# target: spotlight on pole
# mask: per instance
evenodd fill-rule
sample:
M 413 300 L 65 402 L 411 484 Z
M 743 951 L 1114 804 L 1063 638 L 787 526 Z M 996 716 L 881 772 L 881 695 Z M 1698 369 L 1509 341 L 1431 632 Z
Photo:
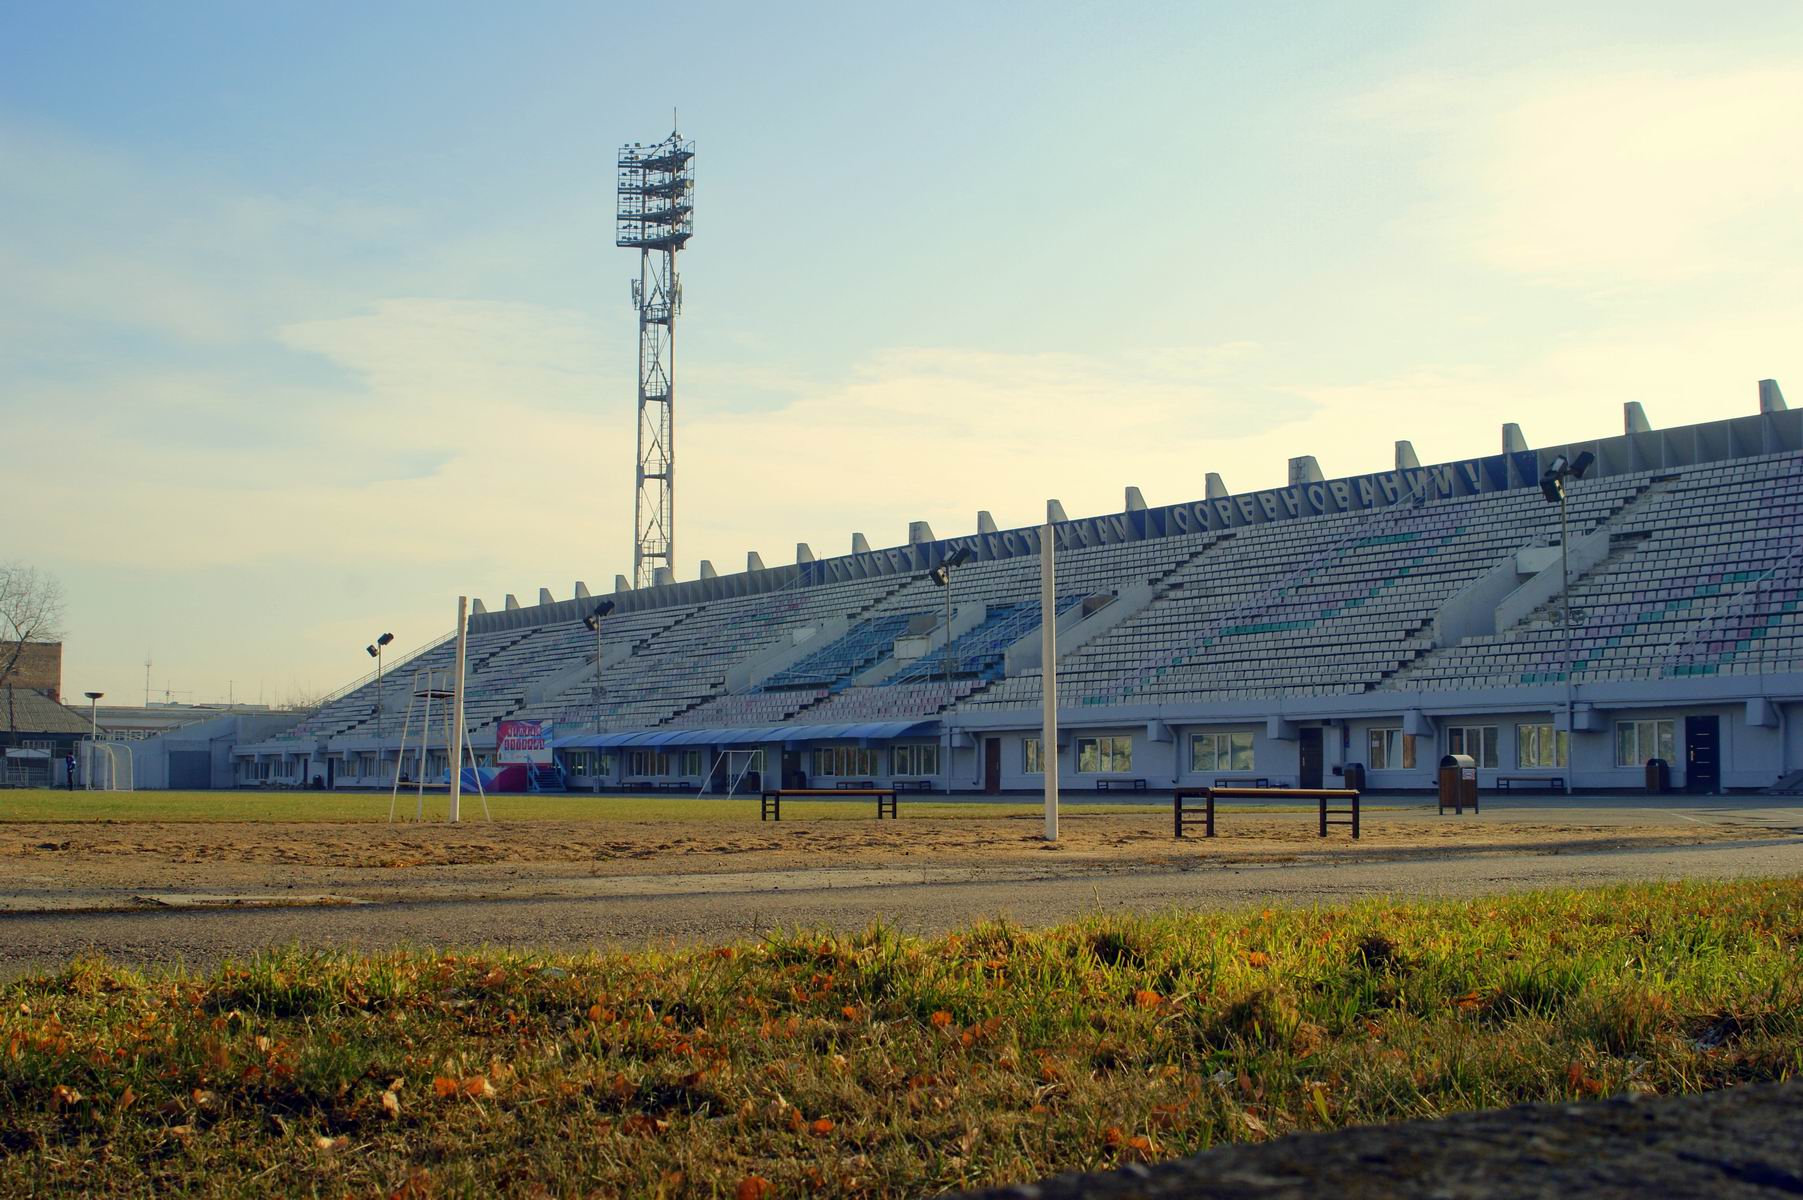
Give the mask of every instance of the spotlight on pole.
M 601 619 L 610 614 L 615 609 L 615 603 L 610 600 L 599 603 L 592 612 L 583 618 L 583 623 L 588 630 L 599 632 Z
M 943 710 L 945 710 L 943 759 L 941 766 L 947 794 L 951 792 L 951 744 L 950 711 L 954 702 L 952 646 L 952 604 L 951 571 L 969 559 L 971 553 L 969 547 L 960 547 L 928 573 L 935 585 L 945 589 L 944 645 L 941 649 L 945 695 Z
M 1570 459 L 1562 454 L 1555 457 L 1547 466 L 1540 480 L 1540 488 L 1547 502 L 1558 504 L 1560 509 L 1561 587 L 1561 622 L 1563 627 L 1566 728 L 1568 736 L 1572 733 L 1575 696 L 1572 674 L 1574 667 L 1572 620 L 1570 601 L 1569 538 L 1567 495 L 1566 481 L 1581 479 L 1594 463 L 1596 456 L 1591 451 L 1585 451 Z
M 601 732 L 602 722 L 602 699 L 603 695 L 602 664 L 604 649 L 602 638 L 602 619 L 609 615 L 616 607 L 615 602 L 611 600 L 603 600 L 590 613 L 583 618 L 583 623 L 588 630 L 596 634 L 596 675 L 594 689 L 595 722 L 597 734 Z
M 376 678 L 376 699 L 375 708 L 378 755 L 380 752 L 380 744 L 384 731 L 384 704 L 382 690 L 382 650 L 393 642 L 395 635 L 391 632 L 383 632 L 373 643 L 366 646 L 366 653 L 377 661 Z
M 945 587 L 949 586 L 951 569 L 962 565 L 970 556 L 970 551 L 968 547 L 961 547 L 929 572 L 929 576 L 936 586 Z

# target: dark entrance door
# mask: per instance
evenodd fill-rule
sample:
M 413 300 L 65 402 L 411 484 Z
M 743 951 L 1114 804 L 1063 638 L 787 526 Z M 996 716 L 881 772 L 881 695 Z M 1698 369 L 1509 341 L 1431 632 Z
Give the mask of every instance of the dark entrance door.
M 1690 716 L 1685 720 L 1685 790 L 1690 793 L 1715 793 L 1719 788 L 1719 716 Z
M 1323 786 L 1324 769 L 1323 732 L 1320 727 L 1304 727 L 1299 730 L 1299 786 L 1303 788 L 1319 788 Z
M 984 740 L 984 789 L 986 794 L 996 794 L 1000 792 L 1002 757 L 1001 738 L 990 737 Z
M 782 757 L 782 786 L 787 789 L 805 788 L 806 784 L 802 769 L 802 756 L 799 750 L 784 750 Z
M 330 790 L 335 787 L 335 773 L 336 759 L 328 757 L 326 761 L 325 789 Z
M 168 756 L 168 787 L 179 790 L 211 789 L 211 756 L 207 751 L 171 750 Z

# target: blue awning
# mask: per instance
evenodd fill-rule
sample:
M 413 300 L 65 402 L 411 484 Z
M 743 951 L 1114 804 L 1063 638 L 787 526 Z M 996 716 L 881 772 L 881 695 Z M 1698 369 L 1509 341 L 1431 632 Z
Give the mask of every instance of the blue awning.
M 792 745 L 809 742 L 855 740 L 879 740 L 938 732 L 938 721 L 918 719 L 905 721 L 867 722 L 808 725 L 800 724 L 747 727 L 680 729 L 660 728 L 618 732 L 573 734 L 555 738 L 552 745 L 559 749 L 601 749 L 633 747 L 700 746 L 730 746 L 776 744 Z

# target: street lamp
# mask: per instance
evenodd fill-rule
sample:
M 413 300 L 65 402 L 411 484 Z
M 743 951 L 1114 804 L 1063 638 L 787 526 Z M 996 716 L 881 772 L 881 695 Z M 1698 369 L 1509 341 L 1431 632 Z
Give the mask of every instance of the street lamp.
M 90 700 L 90 748 L 88 756 L 87 772 L 88 776 L 87 781 L 88 787 L 92 790 L 97 738 L 97 700 L 103 697 L 104 693 L 100 691 L 88 691 L 83 694 Z
M 1550 503 L 1557 503 L 1560 509 L 1562 578 L 1561 607 L 1564 641 L 1564 666 L 1568 746 L 1575 732 L 1574 725 L 1573 638 L 1569 593 L 1569 537 L 1567 491 L 1567 481 L 1581 479 L 1595 461 L 1595 455 L 1588 450 L 1571 459 L 1562 454 L 1555 457 L 1545 470 L 1540 480 L 1540 487 L 1544 498 Z
M 950 711 L 954 701 L 953 694 L 951 646 L 952 602 L 952 570 L 967 561 L 971 553 L 968 547 L 960 547 L 929 572 L 929 577 L 935 585 L 943 589 L 945 597 L 944 643 L 942 654 L 945 691 L 945 716 L 943 720 L 945 748 L 942 769 L 947 795 L 951 793 L 951 748 Z
M 381 742 L 383 734 L 384 700 L 382 686 L 382 650 L 395 639 L 391 631 L 380 635 L 374 642 L 366 647 L 366 653 L 377 660 L 377 678 L 376 715 L 378 750 L 378 756 L 381 752 Z
M 595 719 L 597 735 L 601 732 L 602 717 L 601 713 L 602 693 L 602 658 L 603 652 L 602 629 L 602 619 L 611 613 L 616 606 L 614 601 L 608 600 L 598 604 L 591 613 L 583 618 L 583 624 L 596 635 L 596 650 Z

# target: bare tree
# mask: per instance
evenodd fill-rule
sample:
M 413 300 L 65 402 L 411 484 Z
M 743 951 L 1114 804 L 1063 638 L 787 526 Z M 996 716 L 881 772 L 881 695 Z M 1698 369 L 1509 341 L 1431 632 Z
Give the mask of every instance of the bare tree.
M 0 563 L 0 687 L 7 695 L 7 728 L 16 729 L 12 680 L 28 644 L 60 641 L 63 635 L 64 595 L 61 584 L 55 577 L 21 563 Z

